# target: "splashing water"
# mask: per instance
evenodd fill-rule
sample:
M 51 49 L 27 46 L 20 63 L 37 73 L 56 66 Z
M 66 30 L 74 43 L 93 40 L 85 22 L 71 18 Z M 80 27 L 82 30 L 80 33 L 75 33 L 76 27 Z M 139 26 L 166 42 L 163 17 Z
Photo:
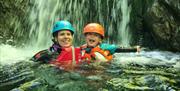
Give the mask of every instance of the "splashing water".
M 79 35 L 83 26 L 82 26 L 84 23 L 83 19 L 80 18 L 84 16 L 83 15 L 81 11 L 87 11 L 85 10 L 87 9 L 83 8 L 84 2 L 84 0 L 81 1 L 83 2 L 79 2 L 76 0 L 72 1 L 72 0 L 61 1 L 57 0 L 47 0 L 45 3 L 44 0 L 37 0 L 39 1 L 35 1 L 34 4 L 33 8 L 29 11 L 31 11 L 29 18 L 31 28 L 30 31 L 29 36 L 33 38 L 30 41 L 30 45 L 32 45 L 36 47 L 42 47 L 46 48 L 52 44 L 51 40 L 52 36 L 51 29 L 52 31 L 53 24 L 55 21 L 60 20 L 67 20 L 71 22 L 75 28 L 78 33 L 77 34 Z M 75 38 L 81 39 L 82 36 L 78 37 L 75 33 Z M 75 25 L 76 23 L 76 27 Z M 75 10 L 76 9 L 78 10 Z
M 89 11 L 84 8 L 84 0 L 83 0 L 80 2 L 79 2 L 76 0 L 72 1 L 72 0 L 61 1 L 57 0 L 47 0 L 46 2 L 43 0 L 34 0 L 33 2 L 32 0 L 33 6 L 31 7 L 28 8 L 30 9 L 26 12 L 29 12 L 29 16 L 27 16 L 27 21 L 29 22 L 29 26 L 25 28 L 30 28 L 28 29 L 22 29 L 22 25 L 15 17 L 11 25 L 14 23 L 16 26 L 14 30 L 17 35 L 17 36 L 24 35 L 23 32 L 25 31 L 27 32 L 24 32 L 29 34 L 28 36 L 30 37 L 23 39 L 28 42 L 26 43 L 28 44 L 24 44 L 24 47 L 18 47 L 12 46 L 7 44 L 7 45 L 2 44 L 1 46 L 0 55 L 0 62 L 4 64 L 9 64 L 24 60 L 25 60 L 31 57 L 37 52 L 43 49 L 47 49 L 52 43 L 51 38 L 52 40 L 52 36 L 51 32 L 53 25 L 54 22 L 58 20 L 67 20 L 71 22 L 73 23 L 71 24 L 77 24 L 77 26 L 73 25 L 78 33 L 75 34 L 75 38 L 81 40 L 82 38 L 82 36 L 76 36 L 76 34 L 80 34 L 83 26 L 81 25 L 84 25 L 84 20 L 80 18 L 87 16 L 80 12 L 83 10 L 84 10 L 86 14 L 86 11 Z M 11 52 L 5 51 L 8 50 L 6 49 L 11 50 Z M 79 44 L 81 43 L 76 43 Z
M 58 20 L 67 20 L 71 22 L 75 28 L 76 29 L 75 38 L 75 46 L 76 44 L 80 44 L 83 42 L 82 37 L 83 37 L 82 32 L 84 26 L 89 22 L 97 22 L 101 24 L 106 28 L 106 32 L 109 36 L 113 36 L 115 32 L 114 32 L 115 30 L 118 34 L 117 38 L 115 38 L 115 40 L 111 37 L 107 38 L 107 40 L 112 41 L 114 40 L 117 43 L 122 45 L 126 47 L 129 47 L 130 39 L 130 37 L 128 25 L 130 18 L 131 6 L 128 6 L 128 4 L 127 0 L 117 0 L 113 1 L 109 0 L 105 1 L 102 0 L 96 1 L 95 0 L 91 1 L 81 0 L 83 1 L 73 0 L 60 1 L 58 0 L 47 0 L 45 3 L 43 0 L 39 0 L 34 2 L 34 4 L 33 8 L 30 8 L 30 17 L 29 15 L 30 30 L 29 37 L 32 37 L 29 43 L 29 45 L 39 47 L 47 47 L 52 43 L 51 40 L 51 30 L 54 22 Z M 104 13 L 104 9 L 107 5 L 108 9 L 105 12 L 107 12 L 108 13 Z M 112 2 L 113 2 L 112 7 L 110 7 L 111 5 L 107 3 Z
M 27 20 L 31 22 L 29 22 L 31 27 L 30 26 L 30 31 L 29 36 L 31 37 L 30 42 L 29 44 L 34 47 L 48 47 L 51 43 L 51 33 L 50 31 L 53 24 L 55 18 L 56 19 L 58 17 L 56 13 L 58 5 L 58 0 L 52 0 L 54 1 L 47 0 L 45 3 L 43 0 L 39 0 L 34 2 L 34 5 L 32 9 L 30 7 L 30 11 L 29 20 Z
M 116 43 L 117 44 L 125 47 L 129 47 L 130 45 L 131 39 L 131 35 L 129 31 L 129 27 L 128 24 L 130 20 L 131 5 L 128 5 L 128 1 L 126 0 L 117 0 L 112 3 L 112 9 L 111 7 L 108 11 L 107 9 L 108 14 L 106 14 L 111 16 L 111 18 L 109 18 L 108 16 L 107 21 L 108 26 L 106 26 L 108 29 L 108 31 L 106 31 L 109 37 L 108 41 L 112 43 Z M 111 6 L 111 4 L 109 4 L 106 6 Z M 114 36 L 112 35 L 117 34 L 117 36 Z M 105 21 L 103 22 L 106 22 L 106 18 Z
M 94 0 L 90 1 L 86 0 L 68 0 L 64 1 L 60 0 L 48 0 L 45 2 L 42 0 L 34 0 L 33 5 L 33 7 L 30 7 L 28 11 L 30 12 L 29 16 L 27 16 L 27 21 L 29 21 L 29 30 L 26 30 L 29 35 L 29 39 L 25 39 L 28 43 L 24 48 L 12 47 L 14 46 L 6 45 L 1 45 L 1 54 L 0 58 L 1 58 L 0 62 L 5 62 L 9 63 L 5 60 L 21 60 L 26 59 L 25 55 L 27 58 L 33 55 L 33 53 L 40 51 L 38 50 L 46 49 L 52 44 L 51 39 L 52 38 L 51 34 L 51 30 L 55 21 L 63 19 L 64 20 L 68 20 L 72 23 L 76 30 L 74 41 L 75 45 L 78 44 L 82 44 L 84 40 L 83 39 L 82 30 L 85 24 L 89 23 L 90 22 L 98 22 L 104 26 L 106 30 L 106 35 L 111 37 L 106 38 L 110 42 L 120 44 L 127 47 L 129 44 L 131 39 L 129 31 L 128 25 L 130 18 L 131 6 L 129 5 L 128 4 L 127 0 L 113 0 L 115 1 L 109 0 L 104 1 L 102 0 L 97 0 L 99 1 Z M 25 30 L 21 28 L 17 28 L 22 26 L 20 25 L 17 19 L 13 19 L 14 23 L 17 23 L 15 30 L 20 32 Z M 162 60 L 167 60 L 167 55 L 155 55 L 156 53 L 152 54 L 151 56 L 159 58 L 159 56 L 164 57 L 166 57 Z M 7 52 L 6 49 L 9 49 L 8 48 L 12 50 L 11 52 Z M 118 36 L 114 36 L 114 34 L 118 34 Z M 105 10 L 104 7 L 108 7 Z M 146 54 L 148 53 L 144 53 L 142 54 Z M 20 34 L 22 33 L 17 33 Z
M 147 52 L 143 51 L 139 53 L 119 53 L 115 54 L 116 58 L 115 59 L 116 61 L 115 62 L 116 64 L 120 64 L 125 66 L 131 64 L 145 65 L 149 65 L 164 66 L 172 67 L 176 68 L 180 70 L 180 54 L 178 53 L 174 53 L 166 51 L 155 51 Z
M 33 55 L 37 52 L 42 49 L 47 48 L 51 45 L 51 30 L 54 22 L 61 19 L 68 20 L 72 23 L 75 28 L 77 32 L 74 37 L 75 37 L 75 44 L 79 44 L 83 41 L 82 34 L 82 30 L 84 25 L 90 22 L 99 22 L 105 27 L 106 31 L 106 35 L 111 36 L 107 40 L 112 43 L 116 43 L 128 47 L 131 39 L 128 26 L 129 20 L 130 19 L 129 15 L 131 11 L 131 6 L 128 6 L 127 0 L 88 0 L 46 0 L 46 2 L 43 0 L 34 0 L 34 6 L 29 9 L 30 13 L 28 17 L 29 24 L 29 28 L 28 32 L 29 36 L 29 39 L 25 39 L 29 43 L 23 48 L 15 47 L 15 46 L 0 44 L 0 64 L 10 64 L 15 63 L 19 61 L 25 61 L 29 59 Z M 115 53 L 115 59 L 111 62 L 117 65 L 127 66 L 129 64 L 136 64 L 143 66 L 148 69 L 144 69 L 143 71 L 150 70 L 146 66 L 147 65 L 159 67 L 160 69 L 165 70 L 160 66 L 167 66 L 171 68 L 171 66 L 179 70 L 180 70 L 180 53 L 173 53 L 169 52 L 159 51 L 143 52 L 143 50 L 140 54 L 132 53 Z M 98 73 L 93 71 L 95 75 L 90 74 L 87 78 L 92 84 L 92 80 L 95 80 L 93 86 L 97 86 L 98 83 L 102 81 L 104 76 L 110 77 L 110 75 L 105 74 L 104 75 L 102 71 L 102 79 L 99 72 L 100 77 L 96 74 Z M 110 74 L 113 75 L 113 73 L 118 74 L 118 77 L 122 77 L 120 75 L 121 69 L 116 69 L 107 71 L 112 73 Z M 25 30 L 17 27 L 21 27 L 21 25 L 17 20 L 17 24 L 16 28 L 19 33 Z M 79 80 L 79 75 L 72 75 L 73 79 Z M 129 76 L 131 79 L 128 80 L 132 81 L 133 74 L 123 76 L 125 77 Z M 61 89 L 64 83 L 63 79 L 63 84 L 59 84 L 58 88 Z M 68 89 L 74 86 L 70 83 L 69 87 L 64 87 Z M 128 71 L 133 73 L 135 69 L 130 69 L 133 71 L 129 71 L 125 69 L 124 72 Z M 138 69 L 134 72 L 140 72 L 142 71 Z M 57 86 L 50 86 L 56 88 L 57 90 Z M 118 34 L 118 36 L 114 36 L 114 34 Z M 5 74 L 4 77 L 8 79 Z M 57 78 L 53 80 L 58 81 Z M 103 83 L 103 87 L 105 87 L 104 82 Z M 53 70 L 49 72 L 54 72 Z M 43 74 L 42 74 L 44 76 L 48 76 Z M 64 75 L 67 77 L 67 74 Z M 54 78 L 54 75 L 51 76 Z M 86 86 L 89 88 L 89 85 Z M 16 18 L 14 21 L 16 22 Z M 133 65 L 130 67 L 134 67 Z M 59 74 L 57 77 L 59 78 Z M 8 82 L 4 82 L 5 84 Z M 76 84 L 78 83 L 71 83 Z M 47 72 L 44 73 L 47 74 Z M 139 78 L 139 76 L 136 77 Z M 23 67 L 26 68 L 28 67 Z M 38 70 L 41 71 L 43 70 Z
M 14 46 L 1 44 L 0 47 L 0 64 L 11 64 L 21 61 L 25 61 L 29 59 L 35 52 L 38 52 L 36 50 L 32 50 L 27 48 L 18 48 Z

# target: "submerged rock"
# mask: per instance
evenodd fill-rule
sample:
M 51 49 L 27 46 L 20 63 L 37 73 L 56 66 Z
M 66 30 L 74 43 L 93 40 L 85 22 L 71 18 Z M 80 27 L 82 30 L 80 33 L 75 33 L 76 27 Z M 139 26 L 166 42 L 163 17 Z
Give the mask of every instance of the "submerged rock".
M 113 91 L 134 90 L 138 90 L 163 91 L 167 91 L 172 90 L 170 91 L 180 90 L 179 83 L 180 85 L 180 74 L 179 70 L 176 69 L 179 68 L 174 66 L 174 67 L 162 65 L 152 64 L 147 63 L 139 64 L 135 62 L 131 62 L 126 64 L 119 63 L 121 62 L 117 60 L 113 60 L 112 63 L 105 65 L 104 64 L 97 68 L 91 65 L 86 65 L 85 68 L 80 67 L 80 68 L 73 70 L 69 71 L 63 70 L 48 64 L 42 64 L 31 62 L 23 61 L 25 62 L 19 62 L 15 64 L 9 65 L 0 65 L 0 90 L 3 91 L 8 91 L 12 89 L 12 91 L 22 90 L 27 91 L 31 90 L 38 91 L 38 90 L 43 91 Z M 152 59 L 156 62 L 159 62 L 164 60 L 156 60 Z M 140 62 L 140 59 L 138 59 L 138 62 Z M 145 62 L 148 59 L 144 59 Z M 126 61 L 128 60 L 124 59 L 122 59 Z M 177 64 L 175 65 L 178 65 L 178 61 Z M 153 60 L 148 60 L 151 61 Z
M 102 77 L 94 75 L 90 76 L 88 76 L 87 79 L 90 80 L 99 81 L 103 80 Z
M 58 84 L 55 88 L 59 89 L 57 90 L 60 91 L 90 91 L 89 87 L 88 89 L 88 84 L 84 82 L 78 81 L 68 81 L 70 82 L 65 82 L 61 84 Z
M 176 83 L 176 81 L 163 76 L 153 75 L 145 75 L 143 76 L 138 76 L 123 78 L 114 78 L 108 81 L 107 80 L 107 85 L 112 89 L 116 91 L 123 90 L 149 90 L 153 91 L 151 90 L 156 91 L 167 91 L 171 90 L 172 91 L 176 91 L 176 90 L 173 86 L 172 84 Z

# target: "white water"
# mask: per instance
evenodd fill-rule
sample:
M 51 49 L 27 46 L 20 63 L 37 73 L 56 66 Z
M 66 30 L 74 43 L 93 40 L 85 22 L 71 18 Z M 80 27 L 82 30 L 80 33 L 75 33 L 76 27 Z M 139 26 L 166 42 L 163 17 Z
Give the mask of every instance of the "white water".
M 24 48 L 17 47 L 6 44 L 7 45 L 1 44 L 0 47 L 0 63 L 3 64 L 9 64 L 19 62 L 17 61 L 27 60 L 33 56 L 34 54 L 43 49 L 47 49 L 52 43 L 51 38 L 52 40 L 52 36 L 51 32 L 54 22 L 60 20 L 67 20 L 71 22 L 72 22 L 73 26 L 76 28 L 77 34 L 81 33 L 82 30 L 81 30 L 84 24 L 84 20 L 81 18 L 84 16 L 82 12 L 80 11 L 82 11 L 86 12 L 87 10 L 88 9 L 84 8 L 84 0 L 83 0 L 79 4 L 77 0 L 45 0 L 47 1 L 41 0 L 34 0 L 34 2 L 32 0 L 33 6 L 33 7 L 28 9 L 29 15 L 28 17 L 27 15 L 27 21 L 29 22 L 30 26 L 29 30 L 22 29 L 21 27 L 22 27 L 20 23 L 17 19 L 18 18 L 14 18 L 11 25 L 14 23 L 16 26 L 14 30 L 18 37 L 19 35 L 23 36 L 22 31 L 27 31 L 24 33 L 29 33 L 29 39 L 23 39 L 25 40 L 29 43 L 25 44 Z M 79 40 L 82 39 L 82 36 L 74 36 L 77 37 Z M 76 26 L 74 24 L 75 22 Z
M 22 28 L 22 24 L 20 24 L 19 20 L 15 17 L 10 25 L 15 25 L 14 33 L 18 36 L 23 36 L 24 34 L 22 33 L 27 33 L 29 34 L 28 39 L 24 39 L 28 42 L 27 46 L 37 47 L 39 48 L 40 47 L 45 48 L 51 45 L 51 40 L 52 36 L 51 32 L 54 22 L 58 20 L 67 20 L 71 22 L 75 28 L 77 32 L 74 37 L 75 37 L 75 41 L 78 40 L 78 42 L 82 43 L 83 39 L 81 38 L 83 37 L 82 32 L 83 28 L 87 23 L 92 22 L 97 22 L 104 26 L 106 30 L 104 31 L 108 34 L 106 37 L 112 36 L 116 33 L 118 37 L 113 40 L 110 38 L 106 38 L 112 43 L 116 43 L 120 44 L 125 47 L 129 46 L 130 40 L 130 35 L 128 25 L 130 18 L 131 6 L 128 6 L 128 4 L 127 0 L 117 0 L 113 1 L 109 0 L 105 1 L 101 0 L 96 1 L 96 0 L 91 1 L 83 0 L 80 1 L 76 0 L 45 0 L 47 1 L 41 0 L 33 0 L 30 2 L 34 5 L 26 11 L 29 12 L 29 16 L 26 16 L 28 21 L 29 25 L 27 25 L 26 29 Z M 109 3 L 109 2 L 113 2 L 112 7 Z M 107 8 L 108 9 L 104 9 L 106 6 Z M 105 2 L 108 4 L 103 4 Z M 111 8 L 107 7 L 111 6 Z M 113 31 L 117 31 L 117 32 L 113 32 Z
M 108 16 L 109 14 L 112 16 L 107 18 L 107 22 L 108 24 L 106 32 L 108 32 L 108 38 L 109 36 L 111 37 L 114 35 L 118 37 L 113 37 L 114 38 L 116 39 L 112 41 L 112 39 L 108 39 L 109 42 L 118 44 L 124 47 L 128 47 L 130 46 L 131 38 L 131 34 L 129 29 L 130 15 L 131 9 L 131 5 L 128 5 L 128 0 L 115 0 L 112 5 L 114 7 L 110 8 L 112 9 L 107 9 L 107 15 L 104 16 Z M 108 3 L 107 6 L 111 5 L 111 4 Z
M 35 2 L 33 8 L 28 9 L 31 11 L 29 16 L 27 16 L 29 22 L 31 26 L 29 31 L 29 38 L 32 40 L 24 39 L 30 42 L 29 43 L 25 48 L 20 48 L 8 45 L 5 45 L 1 44 L 0 47 L 0 63 L 7 64 L 9 64 L 17 62 L 22 60 L 26 60 L 33 56 L 35 53 L 42 49 L 44 49 L 48 48 L 51 44 L 51 30 L 54 22 L 60 19 L 70 20 L 73 24 L 77 32 L 75 36 L 78 41 L 79 45 L 82 40 L 83 40 L 82 35 L 81 37 L 82 33 L 83 26 L 89 22 L 86 16 L 88 16 L 89 8 L 84 5 L 89 5 L 86 0 L 82 0 L 80 4 L 77 0 L 45 0 L 47 1 L 41 0 L 34 0 Z M 102 4 L 105 1 L 101 0 L 97 0 L 99 1 L 95 3 L 96 5 L 97 13 L 96 10 L 92 11 L 97 14 L 98 18 L 99 19 L 95 21 L 98 21 L 103 25 L 105 21 L 106 20 L 102 17 L 106 16 L 108 24 L 103 26 L 108 26 L 106 32 L 108 32 L 108 36 L 114 36 L 113 32 L 114 30 L 113 22 L 117 24 L 118 33 L 119 43 L 122 43 L 123 46 L 129 46 L 130 38 L 129 30 L 128 25 L 130 17 L 129 15 L 131 11 L 131 6 L 128 6 L 127 0 L 116 0 L 113 2 L 113 6 L 111 9 L 107 8 L 107 14 L 103 15 L 104 14 L 102 10 L 104 10 Z M 178 62 L 179 58 L 179 54 L 168 52 L 153 51 L 151 52 L 141 52 L 138 57 L 136 54 L 132 53 L 127 53 L 115 54 L 116 56 L 118 55 L 117 59 L 119 60 L 118 63 L 127 64 L 125 63 L 131 62 L 135 62 L 143 64 L 143 63 L 146 64 L 151 63 L 156 64 L 158 61 L 158 64 L 167 64 L 171 63 L 175 65 L 178 69 L 180 63 Z M 19 20 L 14 19 L 14 21 L 17 25 L 15 29 L 19 35 L 21 31 L 26 31 L 24 30 L 20 30 L 22 29 L 18 21 Z M 120 18 L 120 11 L 122 11 L 122 18 Z M 110 0 L 107 1 L 107 6 L 109 5 L 108 1 L 112 1 Z M 111 19 L 108 15 L 111 15 Z M 107 40 L 111 41 L 113 40 L 109 39 Z
M 57 13 L 57 9 L 59 1 L 60 0 L 45 0 L 47 1 L 41 0 L 35 0 L 33 8 L 31 8 L 29 9 L 30 13 L 29 17 L 28 15 L 28 19 L 30 26 L 30 31 L 29 36 L 30 38 L 29 43 L 28 45 L 39 48 L 42 47 L 46 48 L 46 47 L 50 46 L 52 42 L 51 41 L 51 32 L 54 20 L 56 19 L 56 20 L 58 19 L 58 15 L 55 13 Z
M 81 3 L 78 2 L 78 0 L 45 0 L 47 1 L 41 0 L 35 0 L 33 8 L 30 8 L 30 14 L 28 20 L 31 26 L 29 35 L 31 39 L 29 43 L 29 45 L 33 46 L 34 47 L 41 47 L 45 48 L 49 47 L 52 43 L 51 38 L 52 40 L 52 29 L 55 22 L 59 20 L 66 20 L 70 21 L 75 28 L 77 33 L 74 34 L 76 35 L 80 35 L 84 25 L 84 20 L 81 18 L 86 15 L 82 15 L 87 12 L 87 8 L 84 8 L 84 0 L 81 0 Z M 75 36 L 75 38 L 79 39 L 80 41 L 82 36 Z M 83 11 L 85 12 L 80 12 Z
M 1 44 L 0 47 L 0 64 L 10 64 L 15 63 L 21 61 L 29 61 L 29 57 L 30 58 L 36 53 L 38 49 L 31 50 L 33 49 L 30 48 L 18 48 L 14 46 Z
M 119 0 L 122 2 L 120 3 L 122 14 L 122 19 L 120 25 L 119 27 L 118 25 L 119 33 L 118 31 L 119 38 L 118 39 L 122 40 L 118 43 L 120 44 L 120 42 L 122 46 L 123 45 L 125 47 L 130 47 L 130 43 L 131 35 L 130 37 L 129 27 L 128 22 L 129 24 L 130 18 L 131 6 L 128 6 L 128 0 Z
M 180 69 L 180 53 L 174 53 L 166 51 L 152 51 L 148 52 L 142 51 L 139 53 L 116 53 L 114 56 L 116 61 L 113 61 L 117 64 L 126 65 L 131 63 L 135 63 L 140 65 L 144 65 L 148 64 L 153 65 L 163 65 L 172 66 L 178 69 Z M 15 63 L 21 61 L 29 61 L 29 57 L 30 58 L 41 49 L 33 49 L 32 51 L 32 48 L 18 48 L 14 46 L 1 44 L 0 47 L 0 64 L 10 64 Z
M 154 65 L 159 66 L 157 65 L 171 66 L 180 70 L 180 53 L 174 53 L 166 51 L 152 51 L 148 52 L 142 51 L 139 53 L 116 53 L 115 56 L 116 56 L 115 59 L 117 61 L 113 61 L 117 64 L 119 64 L 125 66 L 132 63 L 138 64 L 143 66 L 144 65 Z

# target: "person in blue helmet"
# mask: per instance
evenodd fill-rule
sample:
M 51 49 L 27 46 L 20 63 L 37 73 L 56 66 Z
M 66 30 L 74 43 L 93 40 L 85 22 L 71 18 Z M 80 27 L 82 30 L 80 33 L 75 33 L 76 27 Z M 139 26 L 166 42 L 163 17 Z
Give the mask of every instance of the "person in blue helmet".
M 72 44 L 73 40 L 73 36 L 75 32 L 75 30 L 71 23 L 67 21 L 63 20 L 59 21 L 57 21 L 54 25 L 53 29 L 52 30 L 53 40 L 53 44 L 49 49 L 43 50 L 34 55 L 32 59 L 30 60 L 36 61 L 34 62 L 41 61 L 39 62 L 49 63 L 59 67 L 67 70 L 71 69 L 77 65 L 78 64 L 79 64 L 81 57 L 80 50 L 81 52 L 80 48 L 75 48 Z
M 40 62 L 44 63 L 51 64 L 56 67 L 60 68 L 61 70 L 70 71 L 74 70 L 80 62 L 81 56 L 81 52 L 80 48 L 76 47 L 76 49 L 72 44 L 73 40 L 73 36 L 75 32 L 75 30 L 71 23 L 69 21 L 63 20 L 62 20 L 55 22 L 55 23 L 53 27 L 52 32 L 53 40 L 52 38 L 53 44 L 49 48 L 41 51 L 35 54 L 31 59 L 32 61 L 36 62 Z M 41 77 L 36 78 L 36 79 L 25 83 L 21 85 L 20 86 L 20 87 L 12 89 L 11 91 L 23 91 L 35 89 L 39 87 L 40 87 L 45 84 L 43 81 L 43 77 L 42 75 L 42 79 L 38 79 Z M 52 71 L 54 71 L 53 69 Z

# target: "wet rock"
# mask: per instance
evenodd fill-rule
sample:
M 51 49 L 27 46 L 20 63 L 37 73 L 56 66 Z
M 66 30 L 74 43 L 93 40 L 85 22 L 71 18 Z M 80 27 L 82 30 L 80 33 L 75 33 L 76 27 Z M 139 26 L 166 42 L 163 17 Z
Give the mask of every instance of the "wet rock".
M 180 46 L 180 23 L 179 14 L 180 14 L 178 6 L 179 1 L 161 0 L 155 0 L 155 2 L 148 8 L 147 12 L 144 17 L 146 17 L 145 20 L 146 29 L 150 31 L 152 34 L 154 42 L 155 40 L 155 46 L 156 44 L 159 48 L 168 50 L 173 51 L 180 51 L 180 48 L 177 46 Z
M 180 46 L 180 22 L 180 15 L 179 0 L 174 1 L 170 0 L 151 0 L 147 1 L 143 0 L 134 0 L 128 3 L 132 4 L 133 11 L 132 9 L 131 13 L 131 18 L 130 25 L 133 31 L 132 30 L 133 36 L 133 42 L 131 43 L 137 44 L 148 47 L 151 49 L 160 49 L 172 51 L 177 52 L 175 51 L 180 51 L 180 48 L 177 46 Z
M 35 80 L 28 82 L 24 83 L 26 84 L 21 84 L 19 88 L 15 88 L 10 91 L 28 91 L 41 86 L 42 83 L 38 80 L 40 79 L 35 79 Z
M 176 69 L 180 70 L 180 59 L 178 60 L 177 61 L 175 65 L 173 65 Z
M 79 80 L 83 79 L 82 76 L 78 73 L 74 72 L 70 72 L 70 76 L 69 74 L 70 79 L 75 80 Z
M 159 90 L 157 91 L 164 90 L 162 91 L 167 91 L 171 90 L 173 91 L 177 90 L 170 85 L 176 82 L 175 81 L 167 78 L 168 77 L 153 75 L 145 75 L 143 76 L 138 76 L 127 78 L 114 78 L 108 81 L 107 82 L 108 86 L 110 86 L 112 90 L 113 89 L 114 91 L 125 90 L 151 90 L 155 91 Z M 167 83 L 168 82 L 170 83 Z
M 100 81 L 104 79 L 100 76 L 96 75 L 91 75 L 93 76 L 89 76 L 85 77 L 89 80 L 98 81 Z
M 31 68 L 30 68 L 32 64 L 29 62 L 25 62 L 21 61 L 23 62 L 19 62 L 12 65 L 0 65 L 0 90 L 3 91 L 7 91 L 15 87 L 16 87 L 22 83 L 24 83 L 24 82 L 32 80 L 34 77 L 34 73 Z
M 88 85 L 86 83 L 78 81 L 74 82 L 75 81 L 67 81 L 69 82 L 65 82 L 61 84 L 59 84 L 54 88 L 56 88 L 60 91 L 92 91 L 90 90 L 89 90 Z
M 120 69 L 109 69 L 105 71 L 112 74 L 119 74 L 117 75 L 122 74 L 123 71 Z
M 85 89 L 87 91 L 100 91 L 107 90 L 112 91 L 135 90 L 141 90 L 160 91 L 179 90 L 180 79 L 180 73 L 177 69 L 179 68 L 179 55 L 173 55 L 167 52 L 167 55 L 155 53 L 155 57 L 151 53 L 146 56 L 137 56 L 130 57 L 128 53 L 128 56 L 116 54 L 116 60 L 111 61 L 111 63 L 102 65 L 103 69 L 97 69 L 92 67 L 98 65 L 89 65 L 88 69 L 84 68 L 78 68 L 70 71 L 59 69 L 59 67 L 56 67 L 49 64 L 37 63 L 24 61 L 9 65 L 0 65 L 0 91 L 7 91 L 14 88 L 20 88 L 27 89 L 32 88 L 35 91 L 41 90 L 42 91 L 70 91 L 74 90 L 77 91 L 81 91 Z M 165 66 L 166 62 L 170 65 L 174 65 L 173 67 Z M 38 82 L 33 83 L 33 79 L 41 79 L 37 81 Z M 162 55 L 166 57 L 162 57 Z

